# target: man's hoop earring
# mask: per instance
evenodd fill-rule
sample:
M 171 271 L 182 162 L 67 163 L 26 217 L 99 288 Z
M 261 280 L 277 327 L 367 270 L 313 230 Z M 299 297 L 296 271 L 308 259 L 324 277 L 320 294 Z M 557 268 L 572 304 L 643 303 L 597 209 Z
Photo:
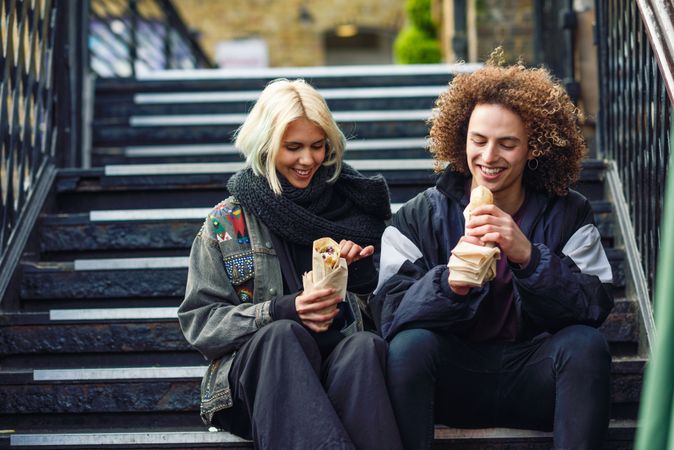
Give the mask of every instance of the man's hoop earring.
M 533 159 L 528 160 L 527 164 L 528 168 L 532 171 L 534 171 L 538 168 L 539 164 L 539 162 L 537 158 L 533 158 Z

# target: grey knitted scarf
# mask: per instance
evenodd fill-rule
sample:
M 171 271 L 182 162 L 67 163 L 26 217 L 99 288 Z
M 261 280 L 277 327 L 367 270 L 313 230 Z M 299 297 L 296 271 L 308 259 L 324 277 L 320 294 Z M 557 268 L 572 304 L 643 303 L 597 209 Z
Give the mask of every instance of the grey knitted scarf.
M 248 212 L 255 214 L 261 221 L 275 233 L 290 242 L 301 244 L 310 244 L 316 239 L 329 236 L 338 242 L 342 239 L 351 240 L 360 245 L 378 244 L 385 226 L 384 220 L 391 217 L 389 194 L 385 180 L 381 176 L 365 177 L 347 164 L 343 164 L 340 175 L 335 183 L 327 183 L 334 172 L 334 168 L 322 166 L 315 174 L 307 188 L 303 189 L 296 189 L 281 175 L 277 172 L 282 188 L 282 195 L 275 195 L 264 177 L 255 175 L 250 168 L 243 169 L 230 178 L 227 185 L 228 189 Z

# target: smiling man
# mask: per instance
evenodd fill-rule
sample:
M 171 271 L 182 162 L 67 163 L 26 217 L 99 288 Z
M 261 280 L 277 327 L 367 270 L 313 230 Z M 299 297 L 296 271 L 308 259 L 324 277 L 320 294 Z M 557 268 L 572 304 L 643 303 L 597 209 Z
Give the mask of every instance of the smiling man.
M 562 87 L 543 69 L 528 69 L 522 66 L 501 67 L 491 60 L 483 70 L 457 76 L 437 101 L 430 132 L 430 151 L 444 169 L 435 186 L 418 195 L 399 210 L 383 235 L 379 282 L 370 306 L 378 316 L 381 334 L 390 341 L 387 372 L 389 391 L 406 449 L 427 449 L 431 447 L 435 422 L 458 427 L 508 427 L 553 430 L 555 449 L 599 449 L 608 425 L 610 355 L 605 338 L 597 329 L 614 306 L 611 291 L 612 275 L 588 200 L 568 187 L 577 179 L 586 149 L 579 127 L 577 111 Z M 501 253 L 493 280 L 477 288 L 449 280 L 448 258 L 458 242 L 498 246 Z M 472 189 L 482 184 L 493 192 L 494 203 L 474 208 L 467 224 L 463 215 Z

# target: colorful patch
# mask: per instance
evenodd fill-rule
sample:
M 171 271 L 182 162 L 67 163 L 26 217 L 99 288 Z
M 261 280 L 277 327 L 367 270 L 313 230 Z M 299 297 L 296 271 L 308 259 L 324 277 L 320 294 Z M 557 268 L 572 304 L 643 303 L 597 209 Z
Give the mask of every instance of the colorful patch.
M 231 236 L 226 232 L 222 223 L 218 218 L 212 215 L 208 215 L 213 225 L 214 229 L 218 242 L 222 242 L 224 241 L 231 240 Z
M 226 213 L 226 218 L 232 225 L 236 234 L 238 242 L 241 244 L 246 244 L 250 243 L 249 237 L 247 235 L 244 216 L 240 207 L 236 207 L 231 209 L 229 213 Z
M 249 252 L 238 255 L 228 257 L 224 259 L 224 264 L 228 277 L 233 285 L 238 285 L 254 277 L 254 269 L 253 256 L 252 252 Z
M 238 289 L 237 288 L 236 292 L 242 302 L 246 303 L 252 303 L 253 301 L 253 294 L 252 290 L 248 288 L 243 287 Z

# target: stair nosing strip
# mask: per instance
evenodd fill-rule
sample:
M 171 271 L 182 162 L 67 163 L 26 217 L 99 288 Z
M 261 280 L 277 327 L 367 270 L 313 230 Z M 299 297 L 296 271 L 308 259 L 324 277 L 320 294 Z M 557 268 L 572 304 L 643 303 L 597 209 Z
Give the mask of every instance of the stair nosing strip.
M 89 211 L 89 222 L 116 222 L 139 221 L 159 221 L 186 220 L 204 220 L 213 207 L 206 207 L 204 208 L 148 209 L 112 210 L 101 210 Z M 391 203 L 391 209 L 394 214 L 403 204 L 402 203 Z
M 135 164 L 105 165 L 105 176 L 135 176 L 158 175 L 197 174 L 216 174 L 233 173 L 245 167 L 245 162 L 227 162 L 223 163 L 175 163 L 153 164 Z M 402 171 L 425 170 L 432 170 L 434 166 L 434 160 L 429 158 L 417 158 L 413 159 L 361 159 L 347 160 L 346 162 L 357 170 L 398 170 Z
M 63 445 L 67 446 L 118 445 L 122 446 L 137 445 L 164 444 L 207 443 L 250 442 L 228 432 L 192 431 L 178 431 L 176 432 L 148 432 L 126 433 L 82 433 L 14 434 L 10 436 L 10 446 L 14 447 L 31 446 L 50 446 Z
M 201 208 L 185 208 L 163 209 L 137 209 L 115 210 L 94 210 L 89 212 L 89 222 L 107 222 L 130 221 L 144 221 L 153 220 L 151 221 L 204 219 L 210 211 L 212 207 L 203 207 Z
M 172 256 L 170 257 L 125 258 L 86 259 L 77 259 L 73 261 L 73 271 L 94 271 L 117 270 L 133 270 L 156 269 L 188 268 L 189 257 L 185 256 Z
M 151 367 L 131 367 L 97 368 L 59 369 L 37 369 L 33 370 L 33 381 L 85 381 L 108 380 L 173 379 L 201 379 L 203 376 L 208 366 L 204 365 L 202 366 Z
M 259 98 L 261 90 L 244 90 L 240 91 L 181 92 L 163 93 L 138 93 L 134 95 L 134 104 L 141 105 L 196 103 L 221 103 L 255 101 Z M 447 89 L 447 85 L 428 85 L 424 86 L 399 86 L 377 87 L 352 87 L 321 89 L 317 90 L 326 100 L 347 99 L 403 98 L 418 97 L 436 97 L 442 92 Z
M 177 320 L 177 307 L 132 307 L 130 308 L 95 308 L 77 309 L 73 308 L 65 309 L 53 309 L 49 310 L 49 321 L 99 321 L 122 320 L 149 320 L 168 319 Z
M 125 156 L 133 158 L 139 157 L 158 156 L 182 156 L 205 155 L 234 154 L 240 153 L 233 144 L 186 144 L 184 145 L 148 146 L 130 146 L 124 147 L 124 152 Z M 361 139 L 347 140 L 346 147 L 347 152 L 375 150 L 404 149 L 412 148 L 426 150 L 427 141 L 425 137 L 417 138 L 385 139 Z
M 132 146 L 124 147 L 124 156 L 134 158 L 154 156 L 179 156 L 202 155 L 227 155 L 238 154 L 239 150 L 232 144 L 189 144 L 185 145 L 155 146 Z
M 163 115 L 141 116 L 130 116 L 129 123 L 131 127 L 185 126 L 241 125 L 248 114 L 196 114 L 194 115 Z M 431 108 L 422 110 L 403 110 L 363 111 L 333 112 L 332 115 L 335 121 L 340 122 L 365 122 L 388 121 L 425 121 L 431 117 Z
M 333 66 L 295 67 L 248 69 L 208 69 L 174 70 L 155 71 L 136 75 L 139 81 L 170 81 L 203 80 L 255 79 L 266 79 L 283 77 L 288 78 L 335 78 L 347 76 L 387 76 L 391 77 L 400 76 L 429 75 L 453 75 L 461 73 L 470 73 L 485 66 L 481 63 L 458 63 L 456 64 L 426 64 L 404 65 L 367 65 Z

